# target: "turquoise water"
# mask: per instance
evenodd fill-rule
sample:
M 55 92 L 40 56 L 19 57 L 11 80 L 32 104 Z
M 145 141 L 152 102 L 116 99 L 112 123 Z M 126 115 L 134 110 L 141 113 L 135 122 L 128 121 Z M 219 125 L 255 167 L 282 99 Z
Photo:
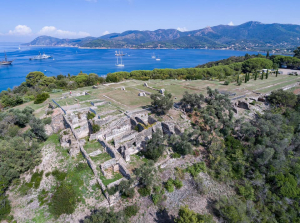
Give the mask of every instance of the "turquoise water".
M 250 52 L 219 50 L 191 49 L 146 50 L 142 49 L 139 50 L 127 49 L 121 50 L 128 55 L 123 57 L 123 63 L 125 66 L 121 68 L 115 66 L 116 62 L 115 49 L 81 49 L 70 47 L 26 47 L 22 46 L 19 50 L 19 43 L 0 43 L 0 60 L 4 60 L 4 51 L 6 51 L 9 60 L 14 59 L 13 65 L 9 66 L 0 65 L 0 90 L 14 87 L 25 81 L 26 75 L 32 71 L 42 71 L 48 76 L 56 76 L 60 74 L 67 75 L 67 74 L 76 75 L 81 71 L 85 73 L 96 73 L 101 76 L 111 72 L 122 71 L 145 70 L 151 70 L 157 68 L 185 68 L 192 67 L 209 62 L 227 58 L 231 56 L 240 56 L 246 53 L 253 54 L 258 52 Z M 49 59 L 38 61 L 30 61 L 29 58 L 39 54 L 39 52 L 53 56 L 54 59 Z M 161 59 L 159 62 L 151 58 L 153 53 Z

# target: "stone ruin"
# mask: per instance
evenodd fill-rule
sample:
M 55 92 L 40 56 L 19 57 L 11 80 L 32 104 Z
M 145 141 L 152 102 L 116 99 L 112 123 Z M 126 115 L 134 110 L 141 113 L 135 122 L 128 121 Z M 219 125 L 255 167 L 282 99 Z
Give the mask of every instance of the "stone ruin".
M 143 84 L 145 85 L 143 86 L 148 87 L 148 84 L 146 83 Z
M 79 152 L 80 154 L 80 144 L 75 138 L 70 128 L 61 131 L 60 136 L 60 142 L 62 147 L 64 148 L 68 148 L 68 153 L 69 151 L 70 156 L 76 156 Z
M 146 96 L 146 93 L 145 92 L 141 92 L 137 95 L 140 96 Z
M 125 87 L 123 86 L 122 85 L 121 90 L 125 91 Z
M 160 88 L 159 93 L 164 94 L 165 93 L 165 89 L 161 89 Z

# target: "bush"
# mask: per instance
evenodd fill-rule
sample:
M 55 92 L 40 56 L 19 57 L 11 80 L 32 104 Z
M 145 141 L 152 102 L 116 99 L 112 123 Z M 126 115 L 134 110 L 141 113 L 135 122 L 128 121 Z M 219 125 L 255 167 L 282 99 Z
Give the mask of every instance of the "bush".
M 6 219 L 6 218 L 10 213 L 11 209 L 10 202 L 7 197 L 2 194 L 0 197 L 0 221 Z
M 173 183 L 176 188 L 176 189 L 180 189 L 183 185 L 182 181 L 178 180 L 180 179 L 176 179 L 172 181 L 174 182 Z
M 229 79 L 228 81 L 227 79 L 224 83 L 224 85 L 229 85 L 230 83 Z
M 95 124 L 94 125 L 93 123 L 92 128 L 93 133 L 95 133 L 99 131 L 100 130 L 100 126 Z
M 51 124 L 52 120 L 52 118 L 50 117 L 43 119 L 43 123 L 46 124 L 44 125 Z
M 143 197 L 148 196 L 150 195 L 151 191 L 150 189 L 146 187 L 143 187 L 138 189 L 139 194 Z
M 135 204 L 136 205 L 127 206 L 124 210 L 124 212 L 127 217 L 131 217 L 136 215 L 138 213 L 139 209 L 139 207 Z
M 96 115 L 94 113 L 90 112 L 87 113 L 87 118 L 88 120 L 93 119 Z
M 188 172 L 194 177 L 195 177 L 201 172 L 206 172 L 206 166 L 204 162 L 200 162 L 195 164 L 194 164 L 186 169 L 186 172 Z
M 66 172 L 62 172 L 56 169 L 57 170 L 52 171 L 52 176 L 54 176 L 56 180 L 61 182 L 62 181 L 66 178 L 67 174 Z
M 171 154 L 171 157 L 174 158 L 181 158 L 181 155 L 175 152 L 176 153 Z
M 165 182 L 165 187 L 167 191 L 171 193 L 172 192 L 174 191 L 174 186 L 173 181 L 170 177 L 166 183 Z
M 76 199 L 76 194 L 71 184 L 62 183 L 61 185 L 57 187 L 52 197 L 51 201 L 49 205 L 49 209 L 50 213 L 54 215 L 57 219 L 61 214 L 72 214 L 75 210 L 77 200 Z
M 48 110 L 47 113 L 47 115 L 53 114 L 54 111 L 52 110 Z
M 47 93 L 42 93 L 37 95 L 35 100 L 34 103 L 34 104 L 38 104 L 42 103 L 49 98 L 50 98 L 50 95 Z
M 34 189 L 38 189 L 40 185 L 40 183 L 43 177 L 43 171 L 39 172 L 35 172 L 32 176 L 28 186 L 31 187 L 36 188 Z

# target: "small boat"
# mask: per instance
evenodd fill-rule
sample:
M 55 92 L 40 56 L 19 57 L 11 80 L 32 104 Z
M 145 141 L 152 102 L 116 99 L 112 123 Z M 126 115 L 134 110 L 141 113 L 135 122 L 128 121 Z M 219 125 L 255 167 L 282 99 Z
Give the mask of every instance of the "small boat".
M 154 53 L 153 52 L 152 59 L 155 59 L 156 57 Z
M 41 53 L 37 56 L 35 56 L 31 58 L 28 59 L 31 60 L 39 60 L 52 58 L 52 56 L 48 55 L 44 54 L 46 53 L 41 54 Z
M 10 61 L 7 60 L 7 57 L 6 52 L 4 52 L 5 56 L 5 57 L 4 61 L 0 61 L 0 65 L 11 65 L 14 60 Z
M 121 63 L 118 62 L 118 55 L 117 57 L 117 62 L 116 66 L 119 67 L 124 67 L 124 64 L 122 62 L 122 56 L 121 59 Z
M 125 54 L 121 51 L 117 52 L 119 51 L 115 51 L 115 56 L 125 56 Z
M 156 58 L 156 61 L 160 61 L 161 59 L 160 58 Z

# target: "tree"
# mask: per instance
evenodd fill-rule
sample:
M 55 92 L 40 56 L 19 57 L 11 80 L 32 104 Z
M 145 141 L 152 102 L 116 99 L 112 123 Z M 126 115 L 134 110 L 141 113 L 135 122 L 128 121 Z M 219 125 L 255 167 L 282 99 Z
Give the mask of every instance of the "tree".
M 254 78 L 255 82 L 257 79 L 257 71 L 255 71 Z
M 134 171 L 137 177 L 140 184 L 144 186 L 149 188 L 154 182 L 156 174 L 156 170 L 154 166 L 154 162 L 152 161 L 148 161 L 148 162 L 144 164 L 138 168 Z
M 270 97 L 269 95 L 268 99 L 273 105 L 284 106 L 293 107 L 296 105 L 297 101 L 297 97 L 293 92 L 283 91 L 283 89 L 279 89 L 279 90 L 271 92 Z
M 153 110 L 158 114 L 165 114 L 172 108 L 173 104 L 172 94 L 170 93 L 165 93 L 165 95 L 160 94 L 156 93 L 158 94 L 151 94 L 150 98 L 153 100 L 151 103 L 153 107 Z
M 238 74 L 237 79 L 237 83 L 239 83 L 239 79 L 240 79 Z
M 26 77 L 26 82 L 27 86 L 32 87 L 36 85 L 39 81 L 45 77 L 44 73 L 37 71 L 33 72 L 30 72 Z
M 264 78 L 264 71 L 262 71 L 261 80 L 265 79 Z
M 269 70 L 267 70 L 266 77 L 267 80 L 269 75 Z
M 193 110 L 196 106 L 196 108 L 201 108 L 201 104 L 202 104 L 204 100 L 204 96 L 202 94 L 196 95 L 198 94 L 189 94 L 186 90 L 183 96 L 183 97 L 180 102 L 181 102 L 181 106 L 185 109 L 189 109 Z
M 269 51 L 267 51 L 266 58 L 269 59 L 270 57 Z
M 42 93 L 37 95 L 35 100 L 34 103 L 35 104 L 40 104 L 44 102 L 46 100 L 48 99 L 46 98 L 50 98 L 50 95 L 47 93 Z
M 164 140 L 162 132 L 159 130 L 154 133 L 153 132 L 152 138 L 148 141 L 146 147 L 144 152 L 143 150 L 143 154 L 144 154 L 146 158 L 151 159 L 155 161 L 157 161 L 159 157 L 163 154 L 164 150 L 165 146 L 164 148 L 163 142 Z
M 207 214 L 202 215 L 197 213 L 196 213 L 188 208 L 188 206 L 184 206 L 180 208 L 177 219 L 175 219 L 175 222 L 178 223 L 213 223 L 216 221 L 214 221 L 212 216 Z
M 264 58 L 251 58 L 253 59 L 246 60 L 242 65 L 242 70 L 244 73 L 251 72 L 256 71 L 254 70 L 267 69 L 271 69 L 273 65 L 273 62 L 271 60 Z
M 299 58 L 300 60 L 300 47 L 298 47 L 293 51 L 294 53 L 294 57 Z

